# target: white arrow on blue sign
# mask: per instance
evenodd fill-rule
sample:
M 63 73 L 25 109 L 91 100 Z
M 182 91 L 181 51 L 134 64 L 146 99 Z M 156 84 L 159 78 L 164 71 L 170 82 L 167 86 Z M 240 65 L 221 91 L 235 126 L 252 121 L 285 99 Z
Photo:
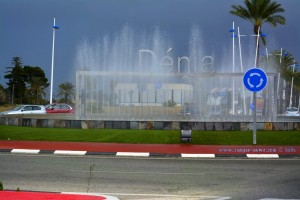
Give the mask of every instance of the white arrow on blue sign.
M 258 68 L 251 68 L 244 74 L 243 81 L 245 87 L 252 92 L 258 92 L 262 90 L 266 85 L 268 80 L 267 77 L 266 73 L 262 70 Z

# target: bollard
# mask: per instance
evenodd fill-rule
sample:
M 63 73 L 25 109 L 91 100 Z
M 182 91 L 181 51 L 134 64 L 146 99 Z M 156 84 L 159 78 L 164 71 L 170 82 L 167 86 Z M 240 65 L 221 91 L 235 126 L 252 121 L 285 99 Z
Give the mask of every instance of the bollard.
M 181 142 L 184 143 L 191 143 L 192 137 L 192 131 L 190 130 L 181 130 Z

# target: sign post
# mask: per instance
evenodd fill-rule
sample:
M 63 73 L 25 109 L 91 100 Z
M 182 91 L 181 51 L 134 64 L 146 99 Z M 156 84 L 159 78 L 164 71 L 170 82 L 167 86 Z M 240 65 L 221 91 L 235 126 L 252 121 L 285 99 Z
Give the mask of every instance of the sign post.
M 253 144 L 256 144 L 256 120 L 257 122 L 256 115 L 256 102 L 257 92 L 261 91 L 266 86 L 267 82 L 267 77 L 264 71 L 258 68 L 251 68 L 244 74 L 243 79 L 244 86 L 250 91 L 253 92 Z

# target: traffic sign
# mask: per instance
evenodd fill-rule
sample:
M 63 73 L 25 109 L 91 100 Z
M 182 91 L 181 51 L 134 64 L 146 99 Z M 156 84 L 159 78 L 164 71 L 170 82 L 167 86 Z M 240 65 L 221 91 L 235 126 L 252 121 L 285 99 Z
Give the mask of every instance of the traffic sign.
M 250 106 L 250 108 L 253 112 L 254 108 L 254 103 L 251 103 Z
M 156 82 L 158 83 L 155 83 L 155 89 L 161 89 L 162 85 L 160 82 Z
M 267 82 L 267 77 L 266 73 L 262 70 L 258 68 L 251 68 L 244 74 L 243 81 L 245 87 L 252 92 L 258 92 L 262 90 L 266 86 Z

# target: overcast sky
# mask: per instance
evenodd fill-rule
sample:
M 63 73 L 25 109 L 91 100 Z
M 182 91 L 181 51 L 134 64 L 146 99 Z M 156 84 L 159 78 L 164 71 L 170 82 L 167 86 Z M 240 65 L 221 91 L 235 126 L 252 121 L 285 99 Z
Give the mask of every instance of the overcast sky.
M 233 21 L 239 26 L 242 34 L 251 35 L 253 30 L 250 23 L 230 14 L 231 5 L 237 4 L 244 5 L 242 0 L 0 0 L 0 83 L 6 87 L 6 81 L 3 77 L 6 67 L 10 67 L 12 58 L 16 56 L 21 57 L 24 65 L 40 66 L 45 72 L 50 83 L 52 43 L 52 34 L 53 18 L 56 17 L 56 24 L 61 28 L 56 31 L 54 77 L 54 91 L 56 91 L 59 84 L 68 81 L 75 83 L 75 64 L 78 47 L 83 40 L 96 41 L 107 35 L 112 36 L 118 34 L 124 25 L 128 24 L 136 34 L 144 32 L 151 32 L 158 26 L 166 39 L 171 42 L 174 54 L 178 56 L 187 56 L 192 26 L 200 26 L 203 43 L 203 51 L 205 55 L 213 55 L 218 65 L 226 65 L 221 61 L 224 51 L 232 52 L 232 40 L 228 31 L 232 26 Z M 286 11 L 283 15 L 286 19 L 286 25 L 280 25 L 274 28 L 268 25 L 263 25 L 263 30 L 268 36 L 268 51 L 285 49 L 293 55 L 299 63 L 300 57 L 300 0 L 277 0 Z M 245 37 L 244 42 L 246 52 L 251 37 Z

